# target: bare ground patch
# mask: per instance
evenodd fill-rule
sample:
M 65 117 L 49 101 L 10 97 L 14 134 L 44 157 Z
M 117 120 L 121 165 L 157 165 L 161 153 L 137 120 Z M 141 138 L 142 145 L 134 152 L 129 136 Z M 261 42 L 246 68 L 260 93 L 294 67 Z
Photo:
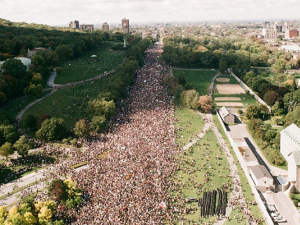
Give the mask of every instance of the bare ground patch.
M 241 98 L 239 97 L 217 97 L 213 100 L 218 101 L 241 101 Z
M 230 82 L 230 79 L 228 78 L 217 78 L 216 80 L 219 82 Z
M 220 94 L 244 94 L 245 92 L 241 87 L 239 84 L 219 84 L 217 85 L 216 86 L 217 90 L 219 93 Z
M 218 106 L 227 106 L 232 107 L 237 106 L 241 107 L 244 106 L 243 103 L 239 102 L 216 102 L 215 104 Z

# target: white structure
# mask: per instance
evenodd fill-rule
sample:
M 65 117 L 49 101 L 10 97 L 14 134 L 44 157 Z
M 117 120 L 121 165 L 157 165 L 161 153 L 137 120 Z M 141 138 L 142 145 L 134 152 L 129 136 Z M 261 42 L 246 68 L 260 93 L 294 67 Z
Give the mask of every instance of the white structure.
M 281 153 L 288 163 L 288 181 L 292 183 L 291 184 L 295 186 L 297 192 L 299 192 L 300 190 L 300 135 L 299 137 L 300 132 L 300 128 L 295 125 L 296 124 L 292 124 L 280 132 L 280 151 Z
M 49 50 L 47 48 L 41 47 L 37 47 L 31 50 L 28 49 L 27 57 L 31 59 L 33 55 L 37 53 L 38 51 Z M 50 47 L 49 48 L 50 50 Z
M 24 65 L 27 67 L 27 71 L 28 71 L 31 64 L 31 60 L 29 58 L 21 57 L 18 57 L 14 58 L 20 60 L 23 64 Z
M 264 191 L 269 190 L 274 188 L 273 184 L 274 182 L 272 175 L 269 172 L 264 166 L 260 165 L 258 165 L 250 167 L 250 171 L 249 171 L 253 181 L 257 189 L 261 190 L 259 191 Z
M 222 119 L 225 123 L 230 124 L 235 123 L 235 116 L 232 114 L 230 112 L 224 105 L 219 111 L 219 113 Z

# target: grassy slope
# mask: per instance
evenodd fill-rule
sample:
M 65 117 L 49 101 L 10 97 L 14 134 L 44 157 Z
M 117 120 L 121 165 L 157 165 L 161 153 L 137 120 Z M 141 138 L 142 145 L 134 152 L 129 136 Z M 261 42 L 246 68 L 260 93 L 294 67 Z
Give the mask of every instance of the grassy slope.
M 192 110 L 185 107 L 180 106 L 176 106 L 175 115 L 176 120 L 175 125 L 178 130 L 177 130 L 176 134 L 177 138 L 176 139 L 176 143 L 180 146 L 186 145 L 188 143 L 192 140 L 196 138 L 194 137 L 199 134 L 202 130 L 204 126 L 204 122 L 202 118 L 199 114 Z
M 117 67 L 122 62 L 123 58 L 123 52 L 113 51 L 109 49 L 114 43 L 108 43 L 101 46 L 97 49 L 94 49 L 86 52 L 79 57 L 68 62 L 60 65 L 62 72 L 56 78 L 55 83 L 62 84 L 79 81 L 93 77 L 101 74 L 106 71 L 109 71 Z M 91 55 L 97 55 L 97 58 L 91 58 Z
M 56 92 L 52 95 L 34 105 L 26 111 L 22 118 L 21 125 L 24 129 L 24 120 L 28 114 L 32 114 L 38 116 L 44 113 L 49 113 L 52 117 L 63 118 L 67 124 L 68 128 L 72 128 L 77 120 L 87 116 L 86 112 L 87 102 L 92 98 L 96 97 L 105 85 L 105 78 L 89 82 L 73 87 L 63 89 Z
M 227 177 L 230 175 L 229 166 L 228 162 L 225 155 L 220 149 L 217 139 L 213 131 L 209 130 L 207 134 L 191 148 L 186 150 L 184 154 L 179 156 L 181 163 L 181 168 L 175 175 L 175 179 L 177 183 L 182 182 L 185 184 L 182 189 L 182 193 L 178 194 L 185 198 L 190 197 L 202 197 L 203 194 L 202 191 L 207 190 L 212 190 L 217 188 L 221 188 L 223 184 L 231 184 L 231 178 Z M 187 220 L 196 222 L 207 222 L 216 218 L 214 217 L 208 218 L 206 219 L 202 218 L 199 220 L 200 209 L 197 205 L 197 203 L 187 203 L 189 206 L 197 209 L 194 213 L 188 214 L 183 217 Z M 195 166 L 191 166 L 190 164 L 193 160 Z M 220 158 L 218 161 L 216 157 L 217 154 Z M 206 173 L 209 173 L 209 176 L 205 176 Z M 187 172 L 188 169 L 192 172 Z M 198 184 L 202 187 L 197 187 Z M 216 163 L 219 162 L 219 165 Z M 191 171 L 195 170 L 195 172 Z

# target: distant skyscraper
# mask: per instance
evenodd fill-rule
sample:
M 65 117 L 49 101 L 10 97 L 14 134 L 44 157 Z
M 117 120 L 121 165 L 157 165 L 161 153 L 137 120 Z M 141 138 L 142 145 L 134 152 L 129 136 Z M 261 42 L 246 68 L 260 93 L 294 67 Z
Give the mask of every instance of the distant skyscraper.
M 108 32 L 109 30 L 109 26 L 106 21 L 104 24 L 103 22 L 102 29 L 103 32 Z
M 129 19 L 123 18 L 122 21 L 122 32 L 125 33 L 129 33 Z
M 265 38 L 263 39 L 272 40 L 277 38 L 277 31 L 278 30 L 274 29 L 263 28 L 262 32 L 262 36 Z
M 80 28 L 79 23 L 79 21 L 75 20 L 73 22 L 72 20 L 69 24 L 69 28 L 78 29 Z

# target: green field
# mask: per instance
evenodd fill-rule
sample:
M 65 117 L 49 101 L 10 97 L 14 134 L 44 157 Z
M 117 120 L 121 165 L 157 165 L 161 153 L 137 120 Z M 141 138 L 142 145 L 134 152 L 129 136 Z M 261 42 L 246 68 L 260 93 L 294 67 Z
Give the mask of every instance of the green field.
M 186 82 L 187 84 L 191 84 L 194 86 L 196 91 L 201 95 L 208 95 L 209 93 L 209 89 L 212 78 L 219 72 L 217 71 L 208 71 L 192 70 L 174 69 L 173 72 L 174 76 L 178 78 L 181 73 L 185 76 Z
M 209 130 L 200 141 L 199 141 L 189 149 L 186 150 L 182 155 L 178 156 L 181 163 L 180 169 L 176 173 L 174 179 L 177 184 L 177 189 L 173 195 L 184 199 L 190 197 L 202 198 L 203 191 L 213 190 L 221 187 L 225 184 L 230 187 L 231 183 L 229 165 L 226 157 L 220 147 L 217 139 L 213 131 Z M 188 207 L 195 209 L 189 213 L 184 215 L 184 219 L 188 222 L 201 223 L 212 221 L 216 219 L 216 217 L 204 218 L 199 218 L 200 213 L 200 209 L 197 205 L 197 203 L 184 203 L 184 207 Z M 225 189 L 230 193 L 230 188 Z M 219 159 L 216 159 L 218 155 Z
M 25 96 L 18 98 L 13 101 L 3 109 L 4 113 L 5 111 L 7 116 L 10 120 L 15 120 L 19 112 L 25 107 L 32 102 L 50 92 L 48 91 L 49 92 L 44 92 L 38 97 L 29 96 Z
M 45 113 L 50 114 L 51 117 L 63 118 L 67 124 L 69 128 L 73 128 L 76 121 L 82 118 L 87 118 L 86 109 L 87 103 L 91 98 L 95 98 L 103 88 L 105 84 L 106 77 L 105 77 L 98 80 L 87 82 L 83 84 L 59 90 L 52 95 L 46 98 L 34 105 L 25 112 L 22 118 L 21 122 L 21 126 L 24 130 L 24 121 L 27 115 L 32 114 L 38 116 Z
M 176 130 L 177 128 L 176 135 L 176 141 L 177 145 L 182 146 L 186 145 L 187 144 L 192 140 L 196 138 L 196 135 L 200 134 L 204 126 L 204 122 L 201 116 L 195 111 L 182 106 L 176 106 L 175 115 L 176 120 L 175 124 Z
M 100 75 L 106 71 L 109 71 L 115 68 L 122 63 L 124 52 L 114 51 L 109 48 L 117 43 L 111 42 L 113 43 L 107 43 L 102 45 L 97 49 L 90 50 L 84 53 L 79 57 L 75 59 L 71 60 L 66 63 L 59 65 L 62 69 L 61 73 L 56 77 L 55 82 L 57 84 L 62 84 L 74 82 L 79 81 Z M 98 58 L 91 58 L 92 55 L 96 55 Z

